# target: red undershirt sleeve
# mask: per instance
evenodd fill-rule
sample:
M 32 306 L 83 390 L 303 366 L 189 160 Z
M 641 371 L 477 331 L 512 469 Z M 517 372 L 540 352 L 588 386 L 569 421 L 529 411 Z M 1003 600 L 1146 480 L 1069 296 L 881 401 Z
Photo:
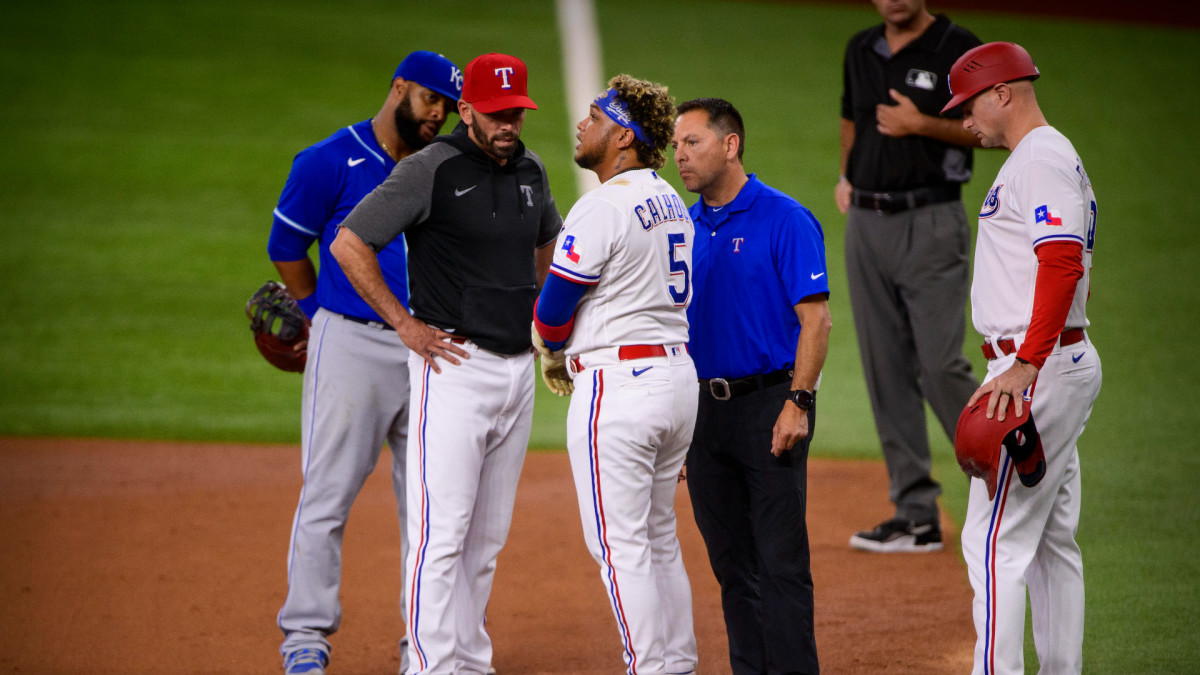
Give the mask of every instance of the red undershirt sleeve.
M 1082 246 L 1076 243 L 1059 241 L 1046 243 L 1034 249 L 1039 263 L 1036 279 L 1034 300 L 1031 320 L 1017 358 L 1027 362 L 1040 369 L 1052 351 L 1065 325 L 1078 282 L 1083 277 Z

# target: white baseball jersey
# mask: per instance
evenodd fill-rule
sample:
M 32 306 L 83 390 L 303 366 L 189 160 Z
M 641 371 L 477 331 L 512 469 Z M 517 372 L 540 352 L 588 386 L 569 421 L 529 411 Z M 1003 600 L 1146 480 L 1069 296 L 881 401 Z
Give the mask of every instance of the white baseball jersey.
M 1078 285 L 1065 325 L 1069 327 L 1086 327 L 1088 323 L 1085 313 L 1096 221 L 1096 203 L 1090 182 L 1079 157 L 1069 140 L 1053 127 L 1045 126 L 1034 129 L 1022 139 L 998 173 L 980 212 L 971 296 L 974 327 L 984 337 L 1002 337 L 1023 333 L 1028 327 L 1032 313 L 1038 263 L 1034 248 L 1044 243 L 1059 241 L 1076 242 L 1082 244 L 1084 275 Z
M 582 197 L 571 209 L 565 221 L 550 272 L 577 283 L 593 286 L 578 304 L 573 331 L 565 346 L 566 354 L 575 355 L 606 347 L 637 344 L 665 344 L 686 343 L 688 339 L 686 308 L 691 299 L 691 256 L 694 227 L 684 203 L 673 188 L 651 168 L 622 172 Z
M 559 238 L 551 272 L 572 281 L 591 285 L 577 306 L 575 323 L 564 350 L 579 357 L 572 370 L 575 389 L 567 418 L 567 441 L 586 546 L 600 567 L 600 576 L 615 619 L 627 675 L 694 672 L 697 661 L 690 586 L 677 538 L 674 499 L 677 479 L 694 431 L 698 399 L 695 367 L 684 345 L 688 338 L 687 306 L 691 299 L 691 255 L 694 226 L 680 196 L 650 168 L 622 172 L 580 199 L 571 210 Z M 621 356 L 619 346 L 662 346 L 661 355 Z
M 1016 481 L 1012 459 L 1000 448 L 997 493 L 991 498 L 982 480 L 973 478 L 960 542 L 974 592 L 973 617 L 977 635 L 972 675 L 1021 675 L 1025 673 L 1023 648 L 1027 596 L 1033 615 L 1033 628 L 1041 673 L 1080 673 L 1083 669 L 1084 583 L 1082 555 L 1075 538 L 1079 523 L 1082 494 L 1078 441 L 1088 421 L 1102 382 L 1101 360 L 1089 336 L 1080 341 L 1053 347 L 1026 398 L 1046 455 L 1046 473 L 1039 484 L 1029 489 Z M 1031 320 L 1038 263 L 1033 249 L 1044 242 L 1066 241 L 1082 243 L 1084 275 L 1077 287 L 1065 327 L 1086 327 L 1085 307 L 1096 225 L 1096 204 L 1088 177 L 1070 142 L 1052 127 L 1040 127 L 1025 135 L 1001 169 L 980 213 L 972 297 L 974 324 L 987 337 L 1021 337 Z M 1015 352 L 989 361 L 986 383 L 1013 367 Z

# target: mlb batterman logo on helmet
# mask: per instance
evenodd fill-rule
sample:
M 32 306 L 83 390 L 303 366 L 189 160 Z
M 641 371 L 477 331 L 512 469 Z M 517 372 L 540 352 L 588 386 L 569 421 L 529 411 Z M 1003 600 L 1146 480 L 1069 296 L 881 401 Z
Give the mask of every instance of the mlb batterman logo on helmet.
M 1022 79 L 1037 79 L 1040 74 L 1028 52 L 1019 45 L 1007 42 L 993 42 L 976 47 L 964 53 L 951 68 L 948 78 L 948 82 L 952 97 L 942 110 L 943 114 L 956 107 L 983 90 L 996 84 Z

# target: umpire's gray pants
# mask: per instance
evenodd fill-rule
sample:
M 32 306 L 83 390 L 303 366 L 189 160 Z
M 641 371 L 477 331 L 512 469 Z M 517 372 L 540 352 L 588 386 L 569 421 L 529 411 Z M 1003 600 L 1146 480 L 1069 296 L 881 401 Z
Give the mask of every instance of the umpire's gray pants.
M 970 281 L 969 262 L 970 234 L 962 201 L 951 201 L 891 214 L 851 206 L 847 219 L 845 246 L 847 276 L 861 359 L 877 428 L 890 479 L 890 499 L 896 506 L 896 516 L 921 523 L 936 520 L 940 485 L 932 479 L 924 403 L 927 399 L 947 435 L 952 438 L 959 413 L 978 385 L 963 351 L 965 313 Z

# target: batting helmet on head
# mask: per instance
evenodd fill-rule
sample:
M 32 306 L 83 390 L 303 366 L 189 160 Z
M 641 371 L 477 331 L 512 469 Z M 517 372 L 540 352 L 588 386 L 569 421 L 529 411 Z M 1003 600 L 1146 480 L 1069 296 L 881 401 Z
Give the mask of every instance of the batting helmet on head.
M 1003 422 L 997 418 L 989 419 L 985 416 L 990 392 L 962 411 L 957 424 L 954 440 L 956 458 L 964 473 L 985 481 L 990 499 L 994 499 L 997 487 L 997 477 L 1001 460 L 1000 450 L 1002 446 L 1013 461 L 1021 483 L 1027 487 L 1035 487 L 1045 475 L 1046 464 L 1043 446 L 1031 412 L 1026 406 L 1026 414 L 1020 418 L 1015 415 L 1015 407 L 1011 407 Z
M 948 76 L 948 82 L 952 97 L 942 110 L 943 114 L 980 92 L 996 84 L 1022 79 L 1036 79 L 1040 74 L 1028 52 L 1017 44 L 1006 42 L 993 42 L 976 47 L 964 53 L 953 65 Z

